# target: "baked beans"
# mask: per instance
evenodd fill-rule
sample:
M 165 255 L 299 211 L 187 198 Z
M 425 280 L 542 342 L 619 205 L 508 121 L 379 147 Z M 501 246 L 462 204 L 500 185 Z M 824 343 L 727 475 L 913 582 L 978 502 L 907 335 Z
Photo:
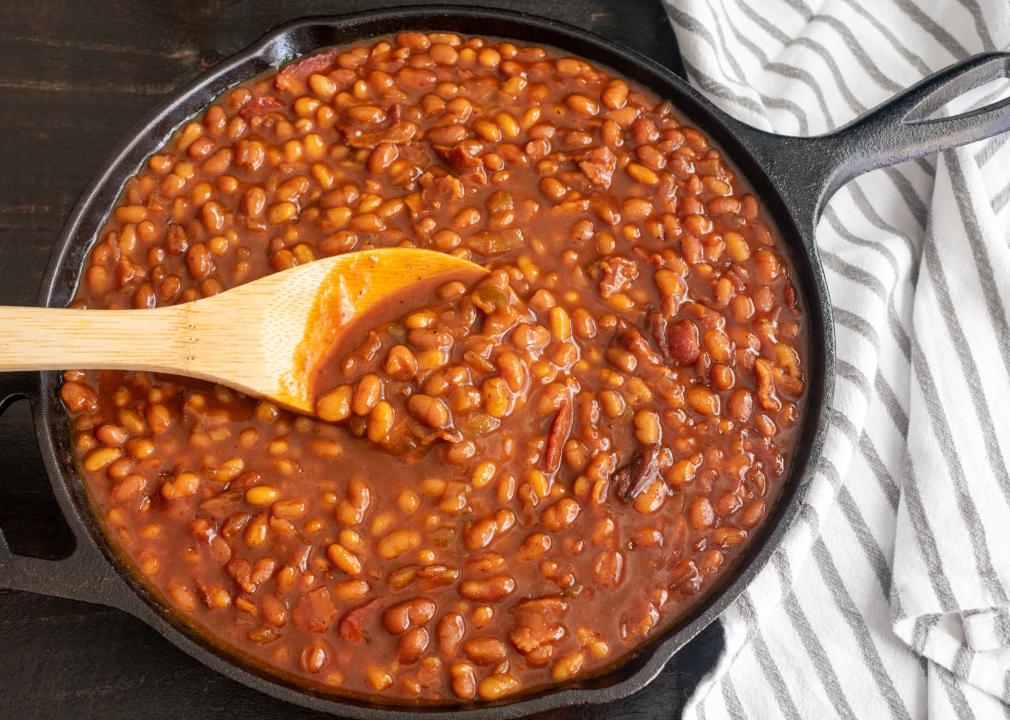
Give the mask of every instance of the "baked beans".
M 390 245 L 430 248 L 479 262 L 491 272 L 473 286 L 454 281 L 388 302 L 348 333 L 313 380 L 317 418 L 299 416 L 217 385 L 144 373 L 66 371 L 62 391 L 86 488 L 109 537 L 155 592 L 209 635 L 274 671 L 328 692 L 437 701 L 494 700 L 601 672 L 685 616 L 731 568 L 779 494 L 803 411 L 806 336 L 784 249 L 754 196 L 721 151 L 665 101 L 599 67 L 548 48 L 454 34 L 410 32 L 307 57 L 232 89 L 175 134 L 129 182 L 86 261 L 74 308 L 148 308 L 192 301 L 324 256 Z

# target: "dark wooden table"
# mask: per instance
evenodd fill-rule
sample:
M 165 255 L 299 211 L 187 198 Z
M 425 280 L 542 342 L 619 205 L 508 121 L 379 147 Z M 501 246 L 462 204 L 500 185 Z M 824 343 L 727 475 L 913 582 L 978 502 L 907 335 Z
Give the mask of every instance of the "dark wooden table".
M 344 12 L 388 4 L 370 0 L 343 2 L 243 2 L 224 0 L 160 0 L 156 2 L 55 0 L 46 3 L 0 0 L 0 304 L 33 305 L 51 247 L 77 196 L 117 142 L 164 96 L 208 66 L 239 50 L 274 25 L 298 16 Z M 322 718 L 240 686 L 200 665 L 132 617 L 104 607 L 23 593 L 0 591 L 0 718 L 160 719 L 193 718 Z M 64 557 L 73 544 L 48 489 L 25 403 L 16 403 L 0 419 L 0 524 L 16 552 L 43 557 Z M 495 0 L 496 4 L 565 20 L 626 43 L 678 72 L 681 68 L 674 37 L 658 0 Z M 565 718 L 675 718 L 701 675 L 711 667 L 723 646 L 721 631 L 714 626 L 681 652 L 651 686 L 626 701 L 592 709 L 579 708 L 553 715 Z

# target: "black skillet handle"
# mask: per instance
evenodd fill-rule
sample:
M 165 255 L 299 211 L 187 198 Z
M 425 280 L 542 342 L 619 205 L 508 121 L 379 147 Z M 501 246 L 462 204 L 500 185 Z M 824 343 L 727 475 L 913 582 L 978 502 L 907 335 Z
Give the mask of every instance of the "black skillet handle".
M 60 560 L 49 560 L 19 555 L 12 552 L 4 536 L 0 530 L 0 589 L 18 590 L 119 607 L 122 593 L 116 591 L 120 581 L 108 563 L 90 539 L 81 536 L 82 531 L 70 524 L 75 537 L 75 549 L 67 558 Z M 0 373 L 0 415 L 16 400 L 27 399 L 32 403 L 33 411 L 38 407 L 37 373 Z
M 951 101 L 994 80 L 1010 77 L 1010 53 L 995 52 L 976 55 L 935 73 L 833 132 L 810 138 L 784 137 L 750 129 L 750 147 L 762 161 L 774 183 L 780 188 L 800 222 L 807 222 L 810 234 L 828 200 L 842 185 L 863 173 L 987 138 L 1010 130 L 1010 97 L 952 117 L 930 117 L 938 110 Z

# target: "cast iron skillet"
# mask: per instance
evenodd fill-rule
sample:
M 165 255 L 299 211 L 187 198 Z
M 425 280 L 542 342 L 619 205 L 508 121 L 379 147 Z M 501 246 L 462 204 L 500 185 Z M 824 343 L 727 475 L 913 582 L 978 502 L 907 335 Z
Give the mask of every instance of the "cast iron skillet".
M 13 555 L 0 535 L 0 586 L 110 605 L 135 615 L 192 656 L 229 677 L 271 695 L 304 706 L 353 718 L 407 719 L 419 716 L 502 719 L 579 704 L 608 702 L 638 691 L 657 675 L 671 656 L 720 614 L 739 595 L 770 557 L 798 512 L 818 458 L 827 423 L 835 365 L 834 335 L 828 293 L 814 240 L 814 227 L 825 202 L 840 186 L 860 173 L 985 138 L 1010 128 L 1010 99 L 954 118 L 928 119 L 945 102 L 989 81 L 1010 75 L 1010 53 L 975 56 L 932 76 L 835 132 L 812 138 L 775 136 L 750 128 L 721 111 L 681 79 L 637 53 L 595 35 L 558 22 L 524 14 L 488 9 L 429 6 L 396 8 L 336 17 L 307 18 L 283 25 L 196 79 L 161 105 L 115 151 L 109 163 L 81 197 L 62 232 L 42 284 L 39 306 L 64 307 L 73 296 L 83 261 L 124 183 L 175 129 L 228 88 L 291 59 L 318 49 L 405 30 L 439 30 L 496 36 L 555 46 L 610 67 L 670 100 L 680 114 L 719 143 L 765 203 L 786 243 L 810 336 L 806 419 L 784 491 L 731 577 L 682 622 L 648 644 L 607 675 L 509 702 L 450 709 L 445 705 L 413 709 L 322 695 L 279 679 L 200 636 L 136 580 L 108 544 L 91 513 L 73 458 L 68 418 L 58 396 L 59 372 L 0 377 L 0 411 L 15 398 L 31 399 L 38 440 L 54 493 L 77 541 L 75 551 L 65 560 L 51 561 Z

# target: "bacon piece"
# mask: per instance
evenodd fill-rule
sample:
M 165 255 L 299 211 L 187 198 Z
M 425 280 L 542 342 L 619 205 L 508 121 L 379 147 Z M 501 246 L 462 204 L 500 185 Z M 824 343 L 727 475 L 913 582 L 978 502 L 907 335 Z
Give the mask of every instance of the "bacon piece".
M 593 150 L 588 153 L 586 160 L 578 163 L 579 168 L 592 183 L 605 189 L 609 189 L 613 174 L 616 168 L 616 156 L 609 148 L 604 146 Z
M 660 313 L 654 312 L 649 315 L 647 320 L 650 333 L 661 355 L 665 361 L 669 362 L 671 358 L 670 348 L 668 338 L 668 323 L 666 318 Z
M 337 609 L 330 596 L 329 590 L 325 587 L 321 587 L 307 593 L 300 598 L 292 613 L 292 619 L 295 625 L 303 629 L 318 633 L 325 633 L 330 627 L 337 616 Z
M 572 403 L 569 398 L 564 398 L 552 423 L 543 458 L 543 471 L 549 474 L 555 473 L 560 468 L 561 458 L 563 447 L 571 432 L 573 425 L 573 416 Z
M 238 586 L 246 593 L 252 593 L 256 591 L 256 586 L 251 580 L 251 564 L 245 558 L 236 558 L 228 562 L 225 569 L 232 577 Z
M 645 637 L 659 621 L 660 617 L 659 609 L 645 596 L 641 595 L 637 601 L 632 602 L 627 611 L 620 616 L 620 632 L 622 638 L 638 637 Z
M 625 346 L 638 358 L 653 365 L 663 365 L 663 359 L 660 354 L 654 350 L 643 335 L 637 329 L 631 329 L 622 334 L 622 340 Z
M 323 72 L 331 68 L 339 54 L 337 50 L 331 49 L 285 66 L 278 73 L 275 79 L 274 84 L 277 89 L 283 91 L 298 92 L 302 87 L 305 81 L 310 75 Z
M 204 501 L 200 505 L 200 509 L 209 515 L 217 522 L 223 521 L 240 509 L 244 495 L 242 491 L 228 489 L 230 490 L 222 492 L 215 496 Z
M 515 624 L 508 637 L 517 650 L 526 656 L 526 662 L 536 667 L 545 665 L 553 655 L 555 646 L 563 640 L 568 633 L 563 620 L 569 604 L 556 596 L 547 596 L 522 602 L 514 608 Z
M 465 189 L 461 180 L 453 175 L 441 175 L 436 177 L 430 172 L 425 172 L 419 180 L 419 184 L 423 187 L 422 198 L 425 202 L 436 207 L 441 207 L 443 201 L 447 200 L 462 199 L 465 194 Z
M 247 120 L 255 116 L 263 114 L 283 108 L 283 104 L 274 98 L 265 96 L 254 96 L 240 109 L 240 115 Z
M 795 316 L 799 316 L 801 314 L 797 304 L 797 298 L 795 288 L 790 281 L 787 280 L 783 288 L 783 296 L 787 305 Z
M 355 135 L 348 132 L 344 142 L 351 147 L 373 149 L 381 143 L 387 142 L 396 145 L 409 143 L 417 133 L 417 125 L 410 121 L 400 120 L 386 129 Z
M 452 444 L 462 441 L 465 438 L 462 432 L 454 428 L 443 428 L 422 436 L 419 441 L 420 445 L 424 447 L 438 441 L 443 441 Z
M 615 486 L 619 496 L 628 503 L 633 500 L 658 476 L 659 466 L 659 457 L 661 448 L 658 442 L 639 447 L 628 464 L 617 471 Z
M 366 638 L 364 631 L 365 627 L 377 611 L 378 597 L 348 611 L 341 619 L 338 625 L 339 636 L 346 641 L 359 642 Z
M 599 266 L 604 273 L 599 283 L 600 294 L 605 298 L 625 289 L 638 277 L 638 266 L 634 261 L 623 257 L 613 257 L 600 262 Z

